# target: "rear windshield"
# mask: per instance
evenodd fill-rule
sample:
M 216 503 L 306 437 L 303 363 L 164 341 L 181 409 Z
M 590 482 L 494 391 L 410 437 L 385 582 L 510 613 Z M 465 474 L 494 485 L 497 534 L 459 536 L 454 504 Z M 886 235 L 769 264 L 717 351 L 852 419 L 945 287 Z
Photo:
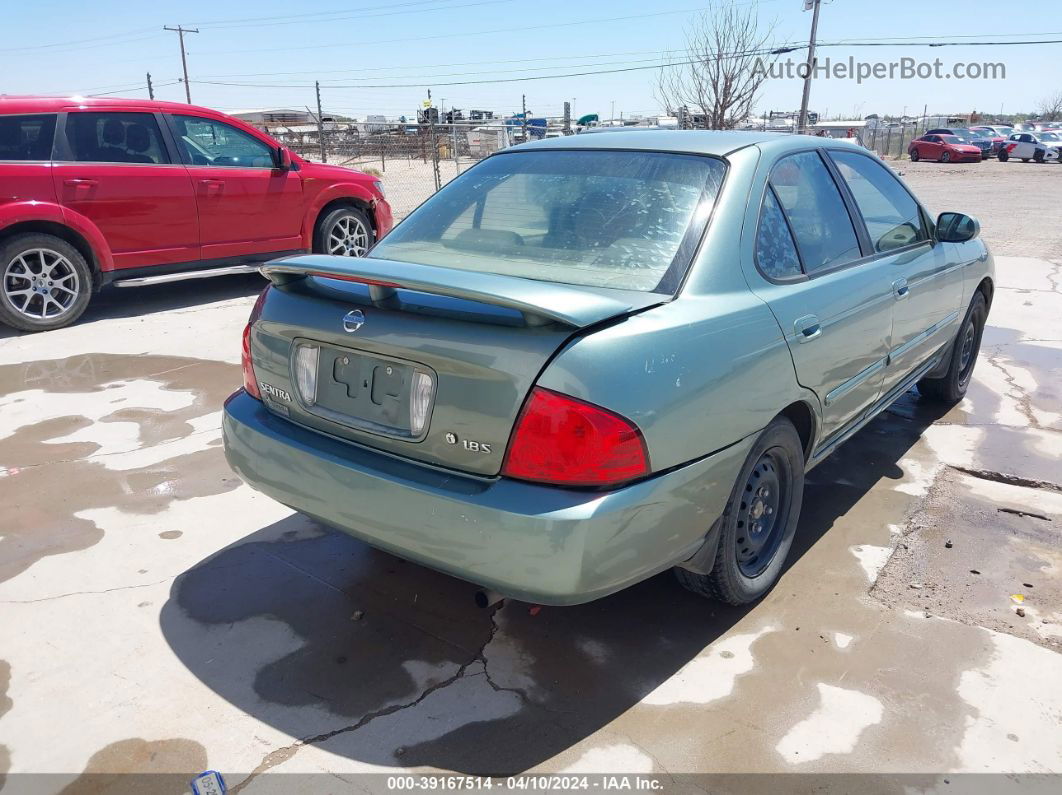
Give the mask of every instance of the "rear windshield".
M 703 156 L 644 152 L 585 150 L 513 152 L 492 156 L 448 184 L 400 224 L 372 250 L 372 257 L 523 277 L 542 281 L 673 294 L 681 281 L 708 220 L 727 168 L 721 160 Z

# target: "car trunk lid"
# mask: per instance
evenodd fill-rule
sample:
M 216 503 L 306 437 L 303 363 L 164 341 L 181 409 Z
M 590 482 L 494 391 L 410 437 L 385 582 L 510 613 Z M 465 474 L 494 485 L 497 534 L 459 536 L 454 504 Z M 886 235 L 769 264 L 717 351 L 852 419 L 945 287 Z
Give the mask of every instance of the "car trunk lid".
M 545 283 L 522 278 L 382 260 L 308 256 L 270 262 L 262 270 L 273 284 L 251 338 L 254 366 L 267 406 L 296 422 L 348 440 L 432 464 L 486 476 L 498 474 L 514 422 L 531 387 L 550 358 L 576 333 L 668 300 L 666 295 Z M 303 373 L 312 370 L 317 379 L 311 396 L 296 376 L 301 355 Z M 417 427 L 417 416 L 425 416 L 423 427 Z

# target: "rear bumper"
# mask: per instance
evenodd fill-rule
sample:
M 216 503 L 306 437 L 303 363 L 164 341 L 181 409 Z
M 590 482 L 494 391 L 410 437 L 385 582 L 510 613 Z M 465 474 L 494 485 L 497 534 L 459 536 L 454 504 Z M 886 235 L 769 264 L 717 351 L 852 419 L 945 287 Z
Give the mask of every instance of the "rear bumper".
M 434 469 L 307 430 L 269 412 L 263 404 L 240 391 L 230 398 L 224 409 L 223 432 L 226 455 L 234 471 L 253 488 L 376 547 L 518 599 L 541 604 L 575 604 L 599 598 L 660 572 L 695 554 L 713 521 L 720 515 L 753 439 L 749 438 L 704 459 L 650 479 L 609 492 L 589 492 L 554 488 L 502 478 L 483 480 Z

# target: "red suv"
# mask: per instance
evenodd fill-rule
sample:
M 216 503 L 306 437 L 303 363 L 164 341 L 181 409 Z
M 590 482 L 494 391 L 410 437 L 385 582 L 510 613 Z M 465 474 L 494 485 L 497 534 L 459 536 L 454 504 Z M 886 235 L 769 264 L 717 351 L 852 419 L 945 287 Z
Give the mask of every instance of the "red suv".
M 131 285 L 250 270 L 250 264 L 285 254 L 310 251 L 358 256 L 391 228 L 393 219 L 379 182 L 369 175 L 346 168 L 307 162 L 248 124 L 209 109 L 169 102 L 94 98 L 0 97 L 0 322 L 27 331 L 54 329 L 74 322 L 86 308 L 92 293 L 108 283 Z

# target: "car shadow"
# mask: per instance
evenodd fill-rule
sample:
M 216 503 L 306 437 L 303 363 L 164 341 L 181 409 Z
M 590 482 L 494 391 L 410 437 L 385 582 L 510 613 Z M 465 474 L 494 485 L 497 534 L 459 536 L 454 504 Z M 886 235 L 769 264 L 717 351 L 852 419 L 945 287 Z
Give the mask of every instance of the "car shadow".
M 685 592 L 669 572 L 597 601 L 574 607 L 537 609 L 511 601 L 494 611 L 474 608 L 472 585 L 396 558 L 296 514 L 259 530 L 192 567 L 176 579 L 160 617 L 162 632 L 180 661 L 209 688 L 249 715 L 291 736 L 327 743 L 327 751 L 366 763 L 385 766 L 427 766 L 469 774 L 502 776 L 522 772 L 568 749 L 636 705 L 752 611 L 769 609 L 768 603 L 733 609 Z M 808 553 L 831 527 L 882 480 L 898 480 L 903 474 L 899 463 L 926 427 L 944 413 L 911 394 L 868 426 L 808 476 L 801 522 L 789 566 Z
M 111 318 L 125 318 L 149 315 L 155 313 L 188 308 L 215 302 L 255 295 L 264 288 L 266 281 L 257 272 L 182 281 L 139 287 L 120 288 L 112 286 L 105 287 L 94 296 L 85 312 L 75 325 L 82 325 Z M 22 332 L 0 324 L 0 339 L 40 332 Z

